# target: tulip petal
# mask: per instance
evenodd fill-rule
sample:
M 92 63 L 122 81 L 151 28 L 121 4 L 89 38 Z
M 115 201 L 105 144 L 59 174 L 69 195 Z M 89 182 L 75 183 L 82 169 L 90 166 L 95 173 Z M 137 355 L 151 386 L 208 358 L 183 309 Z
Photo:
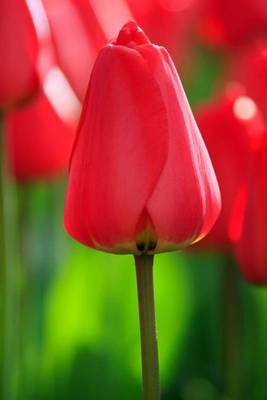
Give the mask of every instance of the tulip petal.
M 93 70 L 71 163 L 71 170 L 65 210 L 65 227 L 72 236 L 84 244 L 110 251 L 116 246 L 116 251 L 129 252 L 129 244 L 136 236 L 136 231 L 140 225 L 140 217 L 160 175 L 167 157 L 167 136 L 168 122 L 166 110 L 159 88 L 144 59 L 136 50 L 118 45 L 107 45 L 100 53 Z M 134 252 L 131 246 L 130 252 Z
M 220 210 L 220 195 L 217 182 L 208 154 L 196 124 L 173 63 L 165 49 L 154 46 L 148 52 L 148 45 L 143 53 L 152 70 L 159 86 L 167 109 L 168 123 L 168 158 L 158 182 L 147 204 L 147 209 L 156 231 L 157 236 L 164 242 L 163 251 L 177 248 L 177 244 L 183 246 L 193 242 L 206 234 L 214 223 Z

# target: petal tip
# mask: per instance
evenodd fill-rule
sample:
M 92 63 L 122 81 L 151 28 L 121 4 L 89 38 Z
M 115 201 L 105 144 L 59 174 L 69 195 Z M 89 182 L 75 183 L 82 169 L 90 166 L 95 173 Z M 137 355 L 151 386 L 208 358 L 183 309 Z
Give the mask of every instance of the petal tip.
M 137 23 L 133 21 L 129 21 L 123 26 L 118 35 L 117 39 L 114 43 L 114 44 L 121 45 L 129 47 L 145 44 L 150 42 L 148 38 L 143 31 L 137 24 Z

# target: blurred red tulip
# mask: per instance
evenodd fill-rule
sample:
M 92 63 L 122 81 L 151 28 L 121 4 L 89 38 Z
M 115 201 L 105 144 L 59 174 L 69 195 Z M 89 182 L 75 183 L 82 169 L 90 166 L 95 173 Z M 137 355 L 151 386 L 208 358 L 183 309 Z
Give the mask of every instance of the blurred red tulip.
M 1 0 L 0 5 L 0 57 L 1 61 L 0 66 L 0 108 L 7 107 L 13 104 L 26 99 L 35 93 L 38 87 L 38 78 L 36 70 L 36 65 L 38 49 L 36 33 L 28 9 L 24 0 Z
M 216 46 L 219 45 L 228 45 L 233 46 L 245 43 L 267 29 L 267 0 L 202 0 L 202 11 L 198 28 L 199 34 L 208 44 Z
M 151 44 L 141 29 L 132 21 L 124 26 L 116 40 L 102 49 L 94 66 L 80 124 L 80 128 L 73 151 L 65 211 L 65 226 L 70 235 L 82 243 L 97 249 L 118 253 L 129 253 L 140 254 L 147 251 L 151 253 L 173 250 L 190 244 L 206 235 L 216 220 L 220 209 L 220 196 L 216 178 L 207 152 L 191 111 L 175 68 L 170 57 L 164 48 Z
M 236 252 L 242 274 L 252 283 L 263 284 L 267 284 L 267 228 L 266 224 L 267 218 L 267 181 L 266 177 L 267 165 L 267 137 L 265 137 L 264 144 L 255 155 L 253 162 L 249 184 L 248 198 L 243 221 L 242 234 L 239 242 L 236 247 Z
M 37 37 L 39 48 L 37 63 L 37 69 L 40 80 L 42 82 L 45 76 L 52 67 L 56 65 L 57 62 L 55 48 L 52 38 L 51 31 L 46 12 L 43 5 L 42 0 L 27 0 L 27 4 L 33 21 Z
M 249 172 L 251 155 L 253 151 L 259 147 L 265 128 L 261 115 L 256 105 L 253 100 L 246 96 L 243 88 L 233 85 L 219 99 L 199 108 L 196 112 L 196 119 L 211 158 L 220 187 L 222 198 L 222 211 L 215 225 L 208 236 L 198 245 L 202 248 L 205 247 L 226 248 L 232 245 L 233 236 L 237 235 L 237 230 L 239 230 L 240 218 L 239 212 L 244 201 L 245 190 L 243 185 L 247 185 L 247 177 Z
M 60 71 L 55 68 L 49 72 L 44 81 L 44 88 L 35 101 L 28 105 L 7 114 L 6 121 L 6 136 L 7 150 L 10 161 L 10 167 L 11 171 L 18 180 L 22 182 L 34 180 L 47 179 L 56 176 L 66 170 L 69 162 L 69 158 L 73 142 L 77 119 L 79 111 L 79 104 L 72 95 L 71 90 L 64 81 L 64 77 L 60 75 Z
M 234 77 L 240 81 L 246 88 L 247 92 L 257 103 L 266 118 L 267 118 L 267 92 L 265 84 L 267 80 L 267 38 L 261 38 L 248 47 L 236 58 L 234 68 Z

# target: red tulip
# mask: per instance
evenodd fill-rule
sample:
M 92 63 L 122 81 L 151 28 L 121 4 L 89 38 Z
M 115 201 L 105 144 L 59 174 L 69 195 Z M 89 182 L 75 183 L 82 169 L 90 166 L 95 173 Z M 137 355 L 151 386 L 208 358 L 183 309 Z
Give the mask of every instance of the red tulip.
M 8 114 L 6 118 L 6 134 L 7 150 L 10 162 L 10 167 L 12 174 L 20 181 L 27 181 L 45 179 L 51 178 L 58 175 L 67 169 L 71 149 L 73 142 L 79 104 L 75 103 L 75 98 L 72 97 L 70 89 L 64 87 L 64 81 L 62 81 L 59 70 L 52 69 L 47 76 L 44 82 L 44 89 L 33 103 L 27 105 Z
M 221 190 L 222 200 L 222 211 L 214 227 L 206 238 L 198 245 L 201 247 L 209 246 L 221 248 L 226 248 L 232 245 L 232 240 L 238 233 L 240 222 L 240 217 L 239 212 L 243 206 L 244 200 L 245 189 L 250 166 L 251 152 L 259 146 L 265 127 L 260 113 L 256 105 L 253 100 L 246 96 L 243 88 L 239 87 L 233 86 L 219 99 L 199 108 L 196 113 L 197 122 L 210 155 Z
M 140 254 L 147 251 L 151 253 L 177 249 L 198 240 L 208 232 L 217 218 L 220 208 L 220 196 L 217 183 L 209 157 L 194 119 L 173 63 L 166 50 L 151 43 L 140 28 L 134 22 L 130 22 L 123 27 L 115 41 L 102 49 L 95 63 L 80 123 L 79 131 L 73 150 L 65 211 L 65 226 L 70 235 L 82 243 L 94 248 L 117 253 L 129 253 Z
M 236 248 L 237 259 L 238 259 L 241 271 L 246 278 L 253 283 L 262 284 L 267 284 L 267 229 L 266 225 L 267 215 L 267 187 L 266 182 L 267 160 L 267 137 L 266 137 L 263 145 L 259 151 L 255 155 L 249 183 L 248 199 L 243 221 L 242 234 Z
M 253 38 L 258 34 L 265 31 L 267 27 L 267 2 L 263 0 L 202 0 L 203 4 L 202 9 L 202 13 L 199 25 L 199 33 L 206 42 L 212 45 L 228 45 L 233 46 L 245 43 Z
M 19 101 L 24 100 L 32 95 L 37 90 L 38 84 L 38 79 L 36 71 L 37 49 L 37 39 L 32 20 L 24 0 L 1 0 L 0 5 L 0 57 L 1 61 L 0 66 L 0 108 L 7 107 Z

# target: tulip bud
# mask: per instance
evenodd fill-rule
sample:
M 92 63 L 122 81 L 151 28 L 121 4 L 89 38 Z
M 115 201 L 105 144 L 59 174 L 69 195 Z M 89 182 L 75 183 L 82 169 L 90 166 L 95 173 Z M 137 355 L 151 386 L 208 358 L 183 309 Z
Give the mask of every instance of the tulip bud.
M 150 254 L 178 249 L 202 238 L 212 227 L 220 211 L 220 193 L 212 165 L 171 58 L 165 49 L 152 44 L 141 29 L 134 22 L 129 22 L 121 30 L 116 40 L 106 46 L 101 50 L 94 66 L 72 155 L 64 219 L 66 229 L 70 235 L 85 245 L 101 250 L 115 253 Z
M 248 188 L 248 198 L 243 220 L 242 234 L 239 242 L 237 243 L 236 250 L 237 257 L 242 274 L 251 282 L 259 284 L 267 284 L 267 245 L 266 247 L 267 233 L 266 221 L 267 219 L 267 190 L 266 181 L 267 159 L 267 137 L 265 137 L 264 143 L 260 149 L 255 155 Z
M 1 0 L 0 5 L 0 57 L 1 61 L 0 68 L 0 108 L 7 107 L 32 95 L 38 87 L 38 79 L 36 70 L 37 46 L 37 39 L 32 20 L 24 0 Z

